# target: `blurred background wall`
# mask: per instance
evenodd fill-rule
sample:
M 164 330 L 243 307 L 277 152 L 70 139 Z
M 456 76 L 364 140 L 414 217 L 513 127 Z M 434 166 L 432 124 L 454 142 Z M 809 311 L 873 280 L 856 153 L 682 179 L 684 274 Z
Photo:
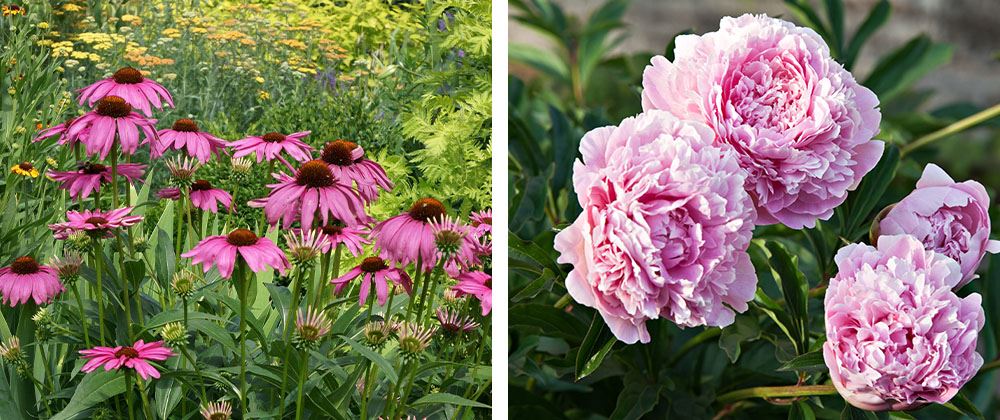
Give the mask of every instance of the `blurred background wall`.
M 950 44 L 954 47 L 952 61 L 924 78 L 916 87 L 933 89 L 936 94 L 928 104 L 934 106 L 957 102 L 969 102 L 981 106 L 989 106 L 1000 101 L 1000 0 L 891 0 L 892 14 L 887 24 L 873 35 L 854 69 L 857 75 L 866 75 L 880 56 L 900 46 L 917 34 L 926 33 L 935 41 Z M 687 29 L 699 34 L 717 29 L 720 17 L 751 12 L 791 18 L 782 0 L 633 0 L 625 18 L 627 39 L 616 48 L 620 52 L 655 51 L 661 53 L 674 34 Z M 846 24 L 848 34 L 854 30 L 876 0 L 845 0 Z M 555 0 L 568 14 L 584 19 L 601 4 L 601 0 Z M 510 42 L 546 45 L 547 39 L 510 20 Z M 510 72 L 525 79 L 532 79 L 533 73 L 525 67 L 512 64 Z M 821 1 L 813 1 L 818 9 L 822 9 Z

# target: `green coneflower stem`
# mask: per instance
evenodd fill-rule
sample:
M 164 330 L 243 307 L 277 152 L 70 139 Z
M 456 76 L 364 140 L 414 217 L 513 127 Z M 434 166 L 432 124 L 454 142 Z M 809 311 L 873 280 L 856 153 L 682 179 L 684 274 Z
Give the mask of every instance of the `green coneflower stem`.
M 237 291 L 240 307 L 240 332 L 239 336 L 240 354 L 240 371 L 239 375 L 240 385 L 240 389 L 239 387 L 242 418 L 246 418 L 246 415 L 249 410 L 247 405 L 246 368 L 246 331 L 247 304 L 246 300 L 248 279 L 246 277 L 246 263 L 239 256 L 236 263 Z
M 186 296 L 182 296 L 183 315 L 183 319 L 185 331 L 188 331 L 189 312 L 188 307 L 188 300 Z
M 181 238 L 183 227 L 183 218 L 182 209 L 184 205 L 185 193 L 183 189 L 181 189 L 181 197 L 177 202 L 175 214 L 174 216 L 176 228 L 176 233 L 174 238 L 175 242 L 175 262 L 179 262 L 181 258 L 182 248 L 184 240 Z
M 195 361 L 188 351 L 186 346 L 180 346 L 180 350 L 185 359 L 190 363 L 193 369 L 197 370 L 197 365 Z M 203 382 L 199 380 L 199 385 L 201 396 L 201 403 L 202 405 L 206 404 L 208 400 L 206 391 Z
M 420 255 L 418 255 L 414 271 L 416 272 L 413 279 L 413 292 L 410 297 L 407 307 L 406 313 L 404 317 L 404 321 L 409 321 L 410 316 L 414 307 L 416 299 L 414 298 L 419 292 L 419 288 L 421 280 L 422 266 L 422 259 Z
M 145 418 L 150 419 L 155 418 L 152 413 L 151 407 L 145 387 L 145 382 L 141 379 L 137 379 L 136 381 L 138 385 L 139 392 L 141 401 L 143 406 L 143 410 Z
M 89 334 L 89 319 L 85 315 L 82 299 L 79 292 L 79 284 L 75 284 L 72 288 L 72 292 L 74 296 L 76 303 L 78 311 L 79 316 L 81 320 L 84 338 L 84 342 L 87 348 L 92 348 L 90 341 Z
M 480 362 L 485 345 L 488 340 L 484 339 L 480 341 L 472 366 L 478 366 L 479 362 Z M 488 335 L 491 330 L 490 325 L 491 317 L 485 317 L 483 324 L 483 334 Z M 463 394 L 463 398 L 470 398 L 473 387 L 473 384 L 470 383 Z M 464 407 L 468 410 L 471 410 L 471 407 Z M 464 409 L 459 411 L 465 411 Z M 460 419 L 463 416 L 459 416 Z
M 325 254 L 321 257 L 321 275 L 319 281 L 318 290 L 316 295 L 315 304 L 316 307 L 323 307 L 323 299 L 326 297 L 325 290 L 331 279 L 339 276 L 339 264 L 341 256 L 341 247 L 339 243 L 333 253 L 333 273 L 331 277 L 328 277 L 329 267 L 330 269 L 330 257 L 329 253 Z
M 118 155 L 118 151 L 117 146 L 113 146 L 110 154 L 111 158 L 111 167 L 112 171 L 111 175 L 112 181 L 111 180 L 112 188 L 112 202 L 113 208 L 117 209 L 119 204 L 118 170 L 117 165 Z M 117 144 L 117 137 L 116 142 Z
M 103 250 L 100 243 L 96 243 L 94 249 L 93 256 L 96 275 L 96 284 L 97 290 L 95 294 L 95 298 L 98 309 L 98 313 L 100 332 L 100 340 L 101 345 L 106 345 L 105 321 L 103 299 Z
M 430 309 L 427 304 L 427 299 L 429 298 L 433 300 L 433 296 L 428 293 L 436 284 L 440 277 L 440 274 L 443 270 L 445 259 L 441 258 L 438 263 L 437 266 L 424 274 L 424 284 L 415 319 L 418 323 L 422 319 L 424 308 L 426 307 Z M 438 275 L 434 275 L 436 271 Z
M 428 297 L 431 300 L 425 305 L 422 299 L 420 308 L 418 312 L 417 319 L 419 320 L 423 314 L 423 310 L 426 306 L 427 310 L 432 310 L 434 301 L 436 296 L 436 290 L 437 286 L 440 282 L 441 276 L 444 271 L 444 266 L 446 262 L 446 258 L 441 258 L 437 267 L 437 269 L 432 271 L 432 277 L 430 274 L 428 277 L 430 281 L 426 288 L 430 290 L 431 292 Z
M 304 385 L 308 371 L 309 358 L 308 351 L 301 351 L 302 357 L 302 364 L 298 380 L 298 390 L 296 404 L 296 413 L 295 420 L 302 420 L 304 397 Z
M 298 309 L 299 296 L 301 295 L 302 283 L 304 280 L 304 272 L 300 267 L 296 267 L 296 275 L 293 281 L 290 303 L 286 313 L 283 325 L 283 342 L 285 346 L 285 356 L 282 362 L 282 377 L 280 389 L 280 394 L 284 399 L 287 383 L 289 348 L 291 347 L 290 336 L 291 326 L 293 315 Z M 285 403 L 282 401 L 279 410 L 279 418 L 283 417 Z
M 125 396 L 127 407 L 128 415 L 130 420 L 134 420 L 135 416 L 133 404 L 134 394 L 134 380 L 132 372 L 126 372 L 125 374 L 127 385 L 127 395 Z

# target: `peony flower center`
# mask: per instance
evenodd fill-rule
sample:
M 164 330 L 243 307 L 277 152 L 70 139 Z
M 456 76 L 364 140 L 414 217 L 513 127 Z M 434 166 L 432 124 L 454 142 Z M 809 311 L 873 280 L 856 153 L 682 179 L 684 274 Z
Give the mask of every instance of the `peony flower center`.
M 176 120 L 172 127 L 173 131 L 184 132 L 198 132 L 199 128 L 196 122 L 190 119 L 183 118 Z
M 240 247 L 243 246 L 251 246 L 256 244 L 259 239 L 254 233 L 247 229 L 240 228 L 232 231 L 227 237 L 227 242 L 232 245 Z
M 411 207 L 408 213 L 413 218 L 425 222 L 429 222 L 438 219 L 446 214 L 446 210 L 443 204 L 436 199 L 427 197 L 417 200 Z
M 358 147 L 356 143 L 351 142 L 344 140 L 338 140 L 326 143 L 321 154 L 322 160 L 331 165 L 346 166 L 351 165 L 354 161 L 352 158 L 352 151 Z
M 98 227 L 103 226 L 103 225 L 108 223 L 108 219 L 98 216 L 94 216 L 85 220 L 85 223 L 91 224 Z
M 125 346 L 115 352 L 114 355 L 116 358 L 125 357 L 131 359 L 138 358 L 140 353 L 132 347 L 128 346 Z
M 366 257 L 359 266 L 363 272 L 373 273 L 389 268 L 385 262 L 382 258 L 376 257 Z
M 101 164 L 87 162 L 80 164 L 79 169 L 82 173 L 91 175 L 100 174 L 106 170 L 106 166 Z
M 34 169 L 33 165 L 31 163 L 27 162 L 23 162 L 17 165 L 23 171 L 30 171 Z
M 24 275 L 37 273 L 40 269 L 40 266 L 35 259 L 29 256 L 21 256 L 23 257 L 16 258 L 10 267 L 12 272 L 16 274 Z
M 134 68 L 130 67 L 123 67 L 118 70 L 114 73 L 112 77 L 116 83 L 123 84 L 137 84 L 142 82 L 143 78 L 142 73 L 138 70 Z
M 333 174 L 325 162 L 321 160 L 311 160 L 300 167 L 296 176 L 296 184 L 316 188 L 322 188 L 332 186 L 334 182 Z
M 262 140 L 269 143 L 276 143 L 285 141 L 286 136 L 280 133 L 275 132 L 271 132 L 262 136 Z
M 793 67 L 794 57 L 777 56 L 769 60 L 762 58 L 747 63 L 732 76 L 729 101 L 736 114 L 729 117 L 741 120 L 736 122 L 755 127 L 783 131 L 795 126 L 806 116 L 808 93 L 801 75 Z
M 122 118 L 128 116 L 132 111 L 132 106 L 122 98 L 117 96 L 111 95 L 101 99 L 97 102 L 96 113 L 102 116 L 116 118 Z
M 191 188 L 192 191 L 206 191 L 212 189 L 212 185 L 206 180 L 197 180 L 192 183 Z

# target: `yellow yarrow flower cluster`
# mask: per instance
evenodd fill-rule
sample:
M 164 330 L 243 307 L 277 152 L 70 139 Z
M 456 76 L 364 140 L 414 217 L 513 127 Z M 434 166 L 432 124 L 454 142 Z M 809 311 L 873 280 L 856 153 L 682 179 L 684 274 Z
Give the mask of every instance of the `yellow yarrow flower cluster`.
M 163 36 L 176 39 L 181 37 L 181 33 L 178 29 L 172 28 L 168 28 L 166 29 L 165 29 L 161 32 Z

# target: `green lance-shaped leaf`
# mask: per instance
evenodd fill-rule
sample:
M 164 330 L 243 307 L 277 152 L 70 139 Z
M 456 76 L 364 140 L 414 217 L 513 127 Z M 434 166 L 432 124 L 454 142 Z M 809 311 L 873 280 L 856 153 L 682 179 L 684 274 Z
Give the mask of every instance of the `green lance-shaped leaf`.
M 809 284 L 799 269 L 797 257 L 790 255 L 783 245 L 777 242 L 767 242 L 766 246 L 771 254 L 769 261 L 774 277 L 779 280 L 779 284 L 785 299 L 786 308 L 792 321 L 791 329 L 794 336 L 793 341 L 797 351 L 800 355 L 808 349 L 808 294 Z
M 77 386 L 67 406 L 61 411 L 53 416 L 51 420 L 83 419 L 86 411 L 98 404 L 120 394 L 125 391 L 125 380 L 124 373 L 117 371 L 109 372 L 99 369 L 91 373 L 86 374 Z

